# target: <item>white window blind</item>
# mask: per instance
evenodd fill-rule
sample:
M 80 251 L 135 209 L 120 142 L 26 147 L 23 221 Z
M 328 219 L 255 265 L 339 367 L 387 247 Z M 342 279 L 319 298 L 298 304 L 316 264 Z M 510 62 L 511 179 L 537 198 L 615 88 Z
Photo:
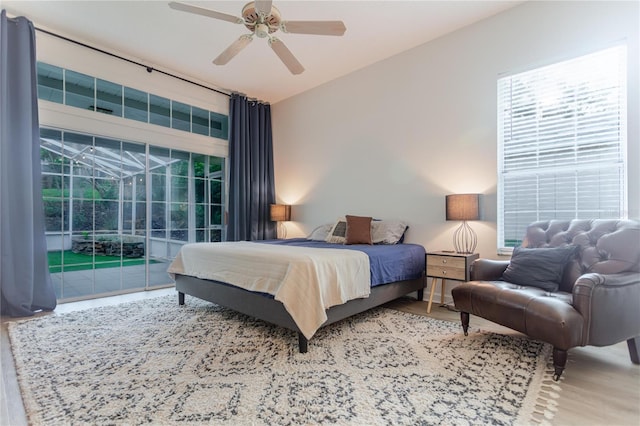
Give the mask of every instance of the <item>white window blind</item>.
M 498 79 L 498 249 L 503 253 L 520 244 L 528 224 L 539 220 L 562 219 L 622 218 L 626 216 L 626 46 L 617 46 L 577 58 Z

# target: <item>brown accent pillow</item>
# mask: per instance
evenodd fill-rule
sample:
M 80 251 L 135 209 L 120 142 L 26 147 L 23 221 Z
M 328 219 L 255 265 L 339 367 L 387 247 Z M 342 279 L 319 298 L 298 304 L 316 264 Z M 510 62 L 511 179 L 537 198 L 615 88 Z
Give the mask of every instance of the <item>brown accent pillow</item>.
M 346 235 L 345 244 L 372 244 L 371 231 L 371 225 L 372 217 L 364 217 L 345 215 L 347 224 L 346 229 Z

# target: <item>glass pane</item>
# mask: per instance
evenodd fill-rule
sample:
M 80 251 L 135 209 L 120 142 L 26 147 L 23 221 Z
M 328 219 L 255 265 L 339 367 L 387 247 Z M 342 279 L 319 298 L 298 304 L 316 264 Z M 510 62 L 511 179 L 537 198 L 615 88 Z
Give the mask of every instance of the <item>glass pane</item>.
M 133 178 L 131 177 L 123 177 L 122 180 L 123 200 L 129 201 L 133 200 Z
M 169 99 L 154 95 L 150 94 L 149 96 L 150 110 L 150 123 L 167 127 L 171 127 L 171 102 Z
M 146 160 L 145 145 L 127 142 L 122 142 L 122 151 L 121 168 L 123 175 L 127 175 L 129 176 L 137 174 L 144 174 L 146 167 Z
M 152 185 L 151 193 L 152 201 L 166 201 L 166 176 L 162 175 L 156 175 L 151 175 Z
M 171 201 L 176 202 L 188 202 L 188 178 L 172 177 L 171 182 Z
M 63 178 L 63 176 L 56 174 L 43 174 L 41 181 L 42 181 L 42 193 L 43 197 L 50 198 L 54 198 L 63 199 L 63 190 L 66 190 L 65 185 L 69 182 Z M 65 194 L 68 196 L 68 189 Z
M 136 203 L 135 222 L 135 227 L 136 231 L 143 231 L 146 229 L 146 204 L 147 203 L 143 202 Z M 137 235 L 140 232 L 136 232 Z
M 73 209 L 72 213 L 73 227 L 74 231 L 93 231 L 93 201 L 85 201 L 74 199 L 72 205 Z
M 122 215 L 123 231 L 125 234 L 130 233 L 133 225 L 133 215 L 132 217 L 133 209 L 133 203 L 129 202 L 122 202 Z
M 67 132 L 63 132 L 63 147 L 64 155 L 69 161 L 69 168 L 63 171 L 66 173 L 70 173 L 77 176 L 93 176 L 93 157 L 92 153 L 93 145 L 93 137 L 86 135 Z
M 188 176 L 188 167 L 189 163 L 190 153 L 182 151 L 172 150 L 171 153 L 171 174 L 174 176 Z
M 151 228 L 155 230 L 166 229 L 166 207 L 165 203 L 157 203 L 153 202 L 152 205 L 152 221 Z
M 170 162 L 170 150 L 165 148 L 151 147 L 149 149 L 149 171 L 152 173 L 165 175 L 167 166 Z
M 205 198 L 205 180 L 201 179 L 194 179 L 195 183 L 194 188 L 195 186 L 195 202 L 198 203 L 203 203 L 206 201 Z
M 45 221 L 45 232 L 59 232 L 63 230 L 63 201 L 59 198 L 50 198 L 46 197 L 42 199 L 44 203 Z
M 115 179 L 95 179 L 95 189 L 99 195 L 99 199 L 108 200 L 119 200 L 119 181 Z
M 219 179 L 224 179 L 224 158 L 217 157 L 209 157 L 209 177 Z
M 93 264 L 93 257 L 95 253 L 95 239 L 92 232 L 82 231 L 84 232 L 74 232 L 72 238 L 72 250 L 74 254 L 78 254 L 80 256 L 73 256 L 75 259 L 65 259 L 65 266 L 70 266 L 69 270 L 79 270 L 72 267 L 78 264 Z M 65 255 L 72 257 L 67 251 Z
M 195 214 L 195 218 L 196 222 L 195 224 L 196 228 L 204 228 L 205 226 L 206 212 L 206 205 L 202 204 L 198 204 L 194 206 L 196 211 Z
M 171 229 L 188 229 L 188 205 L 185 203 L 173 203 L 170 205 L 171 213 Z
M 124 117 L 135 120 L 144 122 L 148 122 L 148 94 L 145 92 L 127 87 L 124 87 Z
M 107 201 L 97 200 L 95 203 L 94 227 L 96 231 L 110 232 L 117 233 L 118 229 L 118 223 L 119 201 Z
M 210 112 L 210 136 L 216 137 L 222 139 L 228 139 L 228 117 L 224 115 L 213 112 Z
M 94 190 L 93 183 L 93 178 L 87 177 L 73 177 L 72 179 L 73 191 L 72 196 L 74 199 L 87 200 L 92 200 L 98 197 L 99 194 Z
M 205 242 L 205 231 L 203 230 L 196 230 L 196 242 Z
M 192 154 L 193 174 L 196 177 L 205 177 L 205 161 L 206 157 L 204 155 L 198 154 Z
M 65 70 L 65 104 L 68 105 L 94 111 L 95 107 L 95 79 L 91 76 L 79 73 L 73 71 Z
M 135 186 L 136 190 L 135 195 L 135 200 L 138 201 L 145 201 L 146 199 L 146 177 L 143 175 L 138 174 L 140 175 L 135 175 L 133 178 L 135 182 Z
M 40 62 L 37 62 L 38 98 L 44 100 L 62 104 L 63 102 L 63 69 L 58 67 Z
M 63 137 L 64 141 L 66 145 L 73 144 L 91 146 L 93 145 L 93 137 L 88 135 L 78 133 L 68 132 L 64 132 Z M 82 147 L 78 147 L 78 149 L 82 149 Z
M 123 90 L 122 86 L 105 80 L 97 79 L 96 84 L 96 99 L 97 97 L 96 111 L 110 115 L 122 117 L 123 111 L 123 96 L 122 94 Z
M 40 134 L 41 139 L 40 144 L 41 169 L 43 173 L 62 173 L 63 167 L 65 160 L 61 153 L 62 147 L 62 132 L 48 129 L 41 129 Z
M 172 101 L 172 128 L 186 131 L 190 131 L 191 113 L 191 107 L 186 104 L 174 101 Z
M 210 242 L 218 242 L 222 241 L 222 230 L 218 229 L 213 229 L 211 230 L 210 231 Z
M 211 205 L 211 214 L 210 223 L 213 225 L 222 225 L 223 210 L 222 206 L 216 205 Z
M 209 111 L 196 107 L 192 107 L 192 133 L 195 133 L 207 136 L 209 135 Z
M 211 180 L 210 183 L 210 202 L 213 203 L 218 204 L 222 204 L 222 183 L 219 181 Z

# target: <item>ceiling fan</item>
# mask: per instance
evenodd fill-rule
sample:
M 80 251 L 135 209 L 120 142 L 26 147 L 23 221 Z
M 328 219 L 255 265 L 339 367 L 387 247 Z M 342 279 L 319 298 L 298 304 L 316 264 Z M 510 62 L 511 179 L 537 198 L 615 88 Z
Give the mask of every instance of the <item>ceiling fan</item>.
M 299 74 L 303 72 L 304 68 L 282 41 L 271 34 L 279 30 L 287 33 L 342 36 L 347 29 L 342 21 L 282 21 L 279 10 L 273 5 L 271 0 L 256 0 L 246 4 L 242 10 L 242 18 L 232 15 L 180 2 L 170 2 L 169 5 L 172 9 L 205 16 L 238 24 L 242 24 L 252 33 L 242 35 L 218 56 L 212 62 L 217 65 L 225 65 L 253 40 L 254 35 L 260 38 L 268 38 L 268 42 L 274 52 L 293 74 Z

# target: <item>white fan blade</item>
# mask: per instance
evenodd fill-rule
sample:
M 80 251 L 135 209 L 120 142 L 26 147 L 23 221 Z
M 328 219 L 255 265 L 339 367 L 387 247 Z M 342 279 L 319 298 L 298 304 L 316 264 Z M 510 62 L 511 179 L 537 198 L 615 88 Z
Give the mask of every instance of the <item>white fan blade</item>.
M 272 0 L 255 0 L 255 10 L 259 15 L 268 16 L 271 12 Z
M 341 36 L 346 32 L 346 27 L 342 21 L 282 21 L 280 27 L 283 32 L 290 33 L 305 34 L 324 35 Z
M 224 13 L 187 4 L 183 3 L 175 2 L 170 2 L 169 5 L 172 9 L 205 16 L 230 22 L 238 24 L 244 23 L 244 20 L 242 18 Z
M 252 41 L 253 37 L 252 35 L 248 35 L 244 34 L 239 38 L 217 57 L 213 61 L 214 64 L 219 65 L 225 65 Z
M 296 75 L 302 73 L 304 70 L 304 68 L 285 45 L 282 41 L 274 37 L 269 39 L 269 44 L 273 50 L 281 60 L 285 64 L 292 74 Z

